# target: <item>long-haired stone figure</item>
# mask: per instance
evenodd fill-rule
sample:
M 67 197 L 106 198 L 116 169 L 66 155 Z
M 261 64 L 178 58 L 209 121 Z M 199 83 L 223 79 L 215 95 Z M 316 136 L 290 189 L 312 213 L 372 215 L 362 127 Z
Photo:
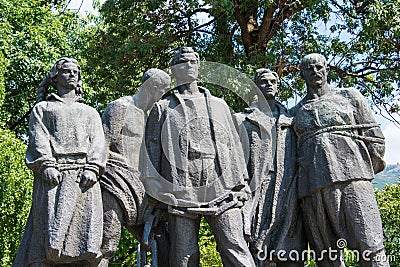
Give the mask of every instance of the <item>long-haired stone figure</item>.
M 56 266 L 60 264 L 72 263 L 76 266 L 96 266 L 101 254 L 100 249 L 102 238 L 103 218 L 100 185 L 97 181 L 105 166 L 105 141 L 100 117 L 96 110 L 82 103 L 80 70 L 76 60 L 69 58 L 61 58 L 56 62 L 40 85 L 37 98 L 38 102 L 31 112 L 29 126 L 29 143 L 26 154 L 26 164 L 34 173 L 34 184 L 31 210 L 22 240 L 17 255 L 14 266 Z M 58 91 L 46 98 L 47 90 L 50 85 Z

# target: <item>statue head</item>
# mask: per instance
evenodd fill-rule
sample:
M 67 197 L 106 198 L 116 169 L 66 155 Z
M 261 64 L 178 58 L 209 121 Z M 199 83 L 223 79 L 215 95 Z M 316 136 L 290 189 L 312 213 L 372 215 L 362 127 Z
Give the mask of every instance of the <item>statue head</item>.
M 198 76 L 199 71 L 200 63 L 199 55 L 190 47 L 182 47 L 174 52 L 174 56 L 170 63 L 171 70 L 173 75 L 176 79 L 178 85 L 180 85 L 192 82 L 196 80 Z
M 305 56 L 301 61 L 300 66 L 300 70 L 301 76 L 306 82 L 308 88 L 316 88 L 324 86 L 327 82 L 327 78 L 329 70 L 326 59 L 323 55 L 317 53 L 313 53 Z
M 144 73 L 141 80 L 142 82 L 141 90 L 146 90 L 146 91 L 148 95 L 152 100 L 151 102 L 153 103 L 159 100 L 166 91 L 170 89 L 171 83 L 171 79 L 169 75 L 165 72 L 159 69 L 153 68 L 151 68 Z
M 279 77 L 277 73 L 269 69 L 263 68 L 261 68 L 256 70 L 253 80 L 254 82 L 260 90 L 263 95 L 267 100 L 274 99 L 276 94 L 277 94 L 279 85 Z
M 37 93 L 37 102 L 43 101 L 46 97 L 48 88 L 51 84 L 57 91 L 59 86 L 63 86 L 75 91 L 75 93 L 79 98 L 82 94 L 82 85 L 80 69 L 78 63 L 75 59 L 64 57 L 57 60 L 40 84 Z M 67 72 L 71 72 L 71 77 L 66 77 L 69 76 Z
M 51 69 L 49 73 L 51 81 L 51 85 L 57 89 L 60 85 L 72 89 L 74 89 L 77 96 L 82 96 L 82 85 L 80 68 L 78 62 L 74 59 L 65 57 L 61 57 L 63 58 L 58 59 Z

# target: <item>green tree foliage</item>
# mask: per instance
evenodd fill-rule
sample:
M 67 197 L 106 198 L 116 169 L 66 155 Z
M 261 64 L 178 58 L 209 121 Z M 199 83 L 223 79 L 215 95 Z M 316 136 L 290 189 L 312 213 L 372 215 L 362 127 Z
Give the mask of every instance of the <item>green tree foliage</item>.
M 123 95 L 129 95 L 135 93 L 135 89 L 139 86 L 141 76 L 148 68 L 155 67 L 165 69 L 170 62 L 172 48 L 183 44 L 184 40 L 191 40 L 190 33 L 184 29 L 186 25 L 179 20 L 187 15 L 186 10 L 192 10 L 188 5 L 170 5 L 164 1 L 141 1 L 119 0 L 107 0 L 100 9 L 101 18 L 97 22 L 98 30 L 85 53 L 88 57 L 88 85 L 96 90 L 89 100 L 94 105 L 98 105 L 100 111 L 109 102 Z
M 0 0 L 0 12 L 1 16 L 0 23 L 0 75 L 0 100 L 3 94 L 6 100 L 0 111 L 0 120 L 10 129 L 15 131 L 19 134 L 26 134 L 27 122 L 30 110 L 35 103 L 37 86 L 55 61 L 62 56 L 76 57 L 79 62 L 85 63 L 81 56 L 81 50 L 85 45 L 85 37 L 89 34 L 84 26 L 85 22 L 76 14 L 64 9 L 67 1 L 21 0 Z
M 398 109 L 400 61 L 399 46 L 400 2 L 388 0 L 345 1 L 325 0 L 278 1 L 272 0 L 207 0 L 203 1 L 181 0 L 146 1 L 106 0 L 100 11 L 102 24 L 92 45 L 92 57 L 88 63 L 92 72 L 91 84 L 100 90 L 101 96 L 94 100 L 111 99 L 128 92 L 138 84 L 141 73 L 149 67 L 166 68 L 172 55 L 172 50 L 183 44 L 195 47 L 200 53 L 203 60 L 214 61 L 230 65 L 251 76 L 255 68 L 266 67 L 274 69 L 282 78 L 280 97 L 284 100 L 304 93 L 304 83 L 299 76 L 298 67 L 299 60 L 306 54 L 318 51 L 327 57 L 331 69 L 330 82 L 340 86 L 355 86 L 373 101 L 383 114 L 390 118 Z M 233 101 L 232 108 L 237 103 Z
M 389 260 L 391 259 L 390 266 L 400 267 L 400 183 L 391 185 L 387 185 L 382 191 L 376 191 L 376 195 L 380 210 L 380 212 L 383 224 L 385 240 L 386 255 L 390 255 Z
M 111 264 L 115 264 L 117 266 L 135 266 L 136 262 L 136 254 L 138 246 L 138 242 L 137 241 L 129 232 L 126 228 L 123 228 L 121 237 L 118 248 L 114 256 L 110 261 L 110 266 L 114 266 Z
M 205 267 L 208 266 L 214 266 L 212 267 L 222 266 L 222 260 L 216 248 L 216 243 L 215 238 L 208 224 L 205 220 L 206 219 L 202 218 L 200 226 L 199 235 L 200 236 L 198 244 L 199 244 L 200 252 L 200 265 Z
M 13 261 L 23 232 L 28 215 L 31 203 L 31 196 L 33 176 L 29 169 L 25 166 L 24 161 L 26 146 L 23 142 L 15 137 L 15 134 L 8 130 L 4 130 L 0 129 L 0 266 L 12 266 Z

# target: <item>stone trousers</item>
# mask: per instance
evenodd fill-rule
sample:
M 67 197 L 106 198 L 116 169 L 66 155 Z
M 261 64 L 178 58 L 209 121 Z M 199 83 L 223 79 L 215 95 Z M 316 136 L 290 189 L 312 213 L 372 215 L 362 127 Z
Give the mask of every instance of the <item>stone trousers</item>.
M 304 225 L 310 245 L 311 250 L 316 252 L 318 265 L 324 267 L 328 267 L 344 266 L 344 261 L 340 259 L 344 252 L 343 247 L 358 251 L 360 264 L 361 267 L 372 266 L 389 266 L 388 262 L 379 260 L 384 258 L 384 253 L 382 223 L 374 193 L 374 190 L 370 181 L 358 180 L 333 184 L 301 199 L 301 205 L 303 213 Z
M 217 245 L 217 249 L 221 256 L 224 267 L 254 267 L 255 265 L 243 235 L 243 223 L 241 210 L 237 208 L 232 208 L 217 216 L 206 215 L 204 216 L 208 223 L 215 237 Z M 170 267 L 199 267 L 200 258 L 198 243 L 198 238 L 201 215 L 196 215 L 193 217 L 188 217 L 169 214 L 168 225 L 171 242 L 170 255 Z

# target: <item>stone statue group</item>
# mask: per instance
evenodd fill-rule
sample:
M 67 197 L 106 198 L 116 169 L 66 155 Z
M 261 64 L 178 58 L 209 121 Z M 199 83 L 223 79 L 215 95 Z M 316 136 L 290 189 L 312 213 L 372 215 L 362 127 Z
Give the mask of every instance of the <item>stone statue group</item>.
M 327 81 L 329 69 L 325 58 L 319 54 L 309 54 L 301 60 L 300 71 L 307 87 L 307 95 L 289 111 L 275 99 L 279 86 L 278 74 L 264 67 L 255 71 L 254 80 L 258 102 L 234 116 L 223 99 L 212 96 L 208 90 L 197 84 L 200 62 L 198 54 L 191 47 L 183 47 L 175 51 L 170 67 L 177 84 L 172 90 L 170 76 L 162 70 L 150 69 L 144 73 L 140 90 L 136 95 L 123 97 L 110 103 L 100 117 L 95 109 L 82 103 L 81 74 L 77 61 L 69 58 L 60 58 L 40 84 L 36 104 L 30 116 L 26 163 L 35 175 L 31 209 L 14 265 L 18 267 L 87 266 L 106 266 L 116 251 L 123 226 L 139 240 L 138 266 L 147 265 L 147 252 L 151 252 L 151 266 L 199 266 L 200 258 L 198 239 L 201 217 L 207 221 L 214 235 L 223 264 L 227 267 L 302 266 L 311 252 L 319 266 L 344 266 L 343 254 L 346 247 L 359 255 L 360 266 L 390 266 L 385 259 L 382 225 L 371 181 L 375 174 L 384 169 L 384 137 L 364 97 L 354 88 L 331 88 Z M 58 93 L 46 94 L 51 85 Z

